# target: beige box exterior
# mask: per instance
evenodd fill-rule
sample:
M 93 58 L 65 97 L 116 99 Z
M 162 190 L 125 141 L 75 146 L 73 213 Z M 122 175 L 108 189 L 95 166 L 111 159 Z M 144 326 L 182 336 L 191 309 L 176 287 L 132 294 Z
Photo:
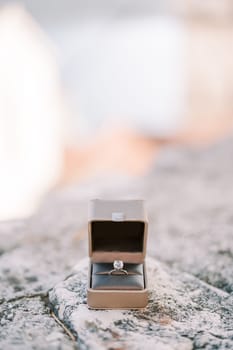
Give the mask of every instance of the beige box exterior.
M 148 223 L 147 217 L 143 200 L 105 200 L 95 199 L 90 202 L 89 211 L 88 236 L 89 236 L 89 255 L 90 259 L 87 292 L 87 303 L 90 308 L 101 309 L 134 309 L 147 307 L 148 299 L 147 278 L 145 261 L 147 237 Z M 144 223 L 144 229 L 141 250 L 139 251 L 93 251 L 92 222 L 105 222 L 107 221 L 128 222 Z M 141 290 L 96 290 L 91 287 L 91 283 L 92 263 L 99 262 L 112 262 L 115 260 L 122 260 L 129 263 L 143 263 L 144 277 L 144 284 L 145 288 Z

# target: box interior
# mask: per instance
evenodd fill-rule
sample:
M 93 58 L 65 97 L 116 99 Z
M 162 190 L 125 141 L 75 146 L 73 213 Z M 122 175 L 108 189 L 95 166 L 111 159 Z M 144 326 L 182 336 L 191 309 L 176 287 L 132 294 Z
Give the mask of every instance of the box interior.
M 144 222 L 134 221 L 115 222 L 111 221 L 91 221 L 91 248 L 92 252 L 143 252 L 145 224 Z
M 91 278 L 90 283 L 90 287 L 96 290 L 144 290 L 145 286 L 144 264 L 136 264 L 126 263 L 123 268 L 126 269 L 129 275 L 122 274 L 116 275 L 109 275 L 109 271 L 113 269 L 113 265 L 110 263 L 92 263 L 91 266 L 90 276 Z

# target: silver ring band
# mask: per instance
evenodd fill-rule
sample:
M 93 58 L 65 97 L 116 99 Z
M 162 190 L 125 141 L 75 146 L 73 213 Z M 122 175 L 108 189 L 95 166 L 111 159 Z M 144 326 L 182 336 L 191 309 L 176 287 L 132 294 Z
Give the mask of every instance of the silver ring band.
M 113 269 L 107 273 L 110 275 L 114 275 L 112 274 L 118 275 L 122 275 L 123 274 L 128 275 L 128 274 L 127 270 L 121 269 L 115 270 L 117 269 Z

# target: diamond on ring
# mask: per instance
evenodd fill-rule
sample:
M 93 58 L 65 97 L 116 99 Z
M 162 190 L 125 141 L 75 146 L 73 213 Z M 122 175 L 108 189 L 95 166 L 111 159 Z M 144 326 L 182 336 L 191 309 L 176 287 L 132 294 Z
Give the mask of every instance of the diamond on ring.
M 123 269 L 124 265 L 123 261 L 119 260 L 114 260 L 113 265 L 113 266 L 115 270 L 119 270 Z
M 113 265 L 114 268 L 110 271 L 109 272 L 110 275 L 114 275 L 112 274 L 119 275 L 128 275 L 128 274 L 127 270 L 123 269 L 124 265 L 123 261 L 119 260 L 114 260 Z

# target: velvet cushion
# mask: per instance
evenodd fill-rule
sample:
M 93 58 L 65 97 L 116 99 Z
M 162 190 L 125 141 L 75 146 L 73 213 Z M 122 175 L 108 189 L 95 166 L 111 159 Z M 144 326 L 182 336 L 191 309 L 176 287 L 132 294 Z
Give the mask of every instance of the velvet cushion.
M 109 263 L 93 263 L 92 268 L 91 285 L 93 289 L 108 290 L 140 290 L 144 289 L 144 281 L 143 264 L 130 264 L 128 263 L 124 265 L 124 269 L 128 271 L 128 275 L 124 274 L 118 275 L 120 274 L 109 274 L 107 273 L 113 269 L 113 264 Z

